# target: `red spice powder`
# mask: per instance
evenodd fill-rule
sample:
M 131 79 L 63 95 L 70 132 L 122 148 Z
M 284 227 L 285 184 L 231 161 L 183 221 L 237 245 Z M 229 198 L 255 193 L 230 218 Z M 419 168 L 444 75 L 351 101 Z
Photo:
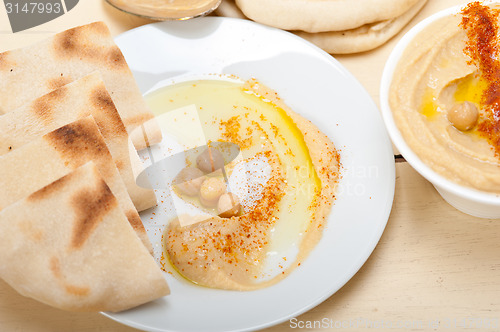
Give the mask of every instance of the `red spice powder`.
M 472 2 L 465 7 L 462 11 L 462 20 L 460 26 L 466 31 L 467 37 L 466 46 L 463 52 L 470 57 L 469 63 L 474 65 L 479 69 L 481 77 L 487 82 L 487 87 L 482 96 L 481 102 L 484 114 L 480 119 L 478 123 L 478 131 L 482 137 L 485 137 L 494 149 L 496 156 L 500 157 L 500 65 L 498 48 L 499 36 L 498 38 L 499 27 L 498 22 L 500 10 L 485 6 L 478 2 Z

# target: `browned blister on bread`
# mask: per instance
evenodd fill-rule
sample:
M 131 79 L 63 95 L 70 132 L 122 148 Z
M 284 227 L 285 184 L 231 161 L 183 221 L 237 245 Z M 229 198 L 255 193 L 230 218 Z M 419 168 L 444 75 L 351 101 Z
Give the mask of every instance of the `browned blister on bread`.
M 114 42 L 106 25 L 101 22 L 97 22 L 64 31 L 39 43 L 23 48 L 0 53 L 0 114 L 12 111 L 30 101 L 64 85 L 81 78 L 95 71 L 99 71 L 126 128 L 131 137 L 136 148 L 141 149 L 146 147 L 146 141 L 142 135 L 137 135 L 134 130 L 141 127 L 147 122 L 145 126 L 147 141 L 151 144 L 158 143 L 161 139 L 161 131 L 152 114 L 145 102 L 121 51 Z
M 119 203 L 121 208 L 131 222 L 137 234 L 148 250 L 152 252 L 152 247 L 143 225 L 139 223 L 140 217 L 131 200 L 124 184 L 95 122 L 90 116 L 64 126 L 36 139 L 29 143 L 8 153 L 0 158 L 0 168 L 4 172 L 0 180 L 0 210 L 28 195 L 39 190 L 86 163 L 93 161 Z M 42 195 L 52 187 L 47 187 L 35 195 Z M 58 186 L 57 182 L 51 186 Z
M 11 110 L 0 118 L 0 155 L 6 154 L 31 141 L 60 127 L 82 118 L 92 115 L 102 135 L 127 188 L 129 194 L 137 210 L 141 211 L 155 206 L 156 198 L 153 190 L 137 186 L 134 171 L 141 172 L 142 166 L 136 151 L 129 149 L 129 136 L 111 97 L 102 80 L 98 71 L 40 97 L 17 109 Z

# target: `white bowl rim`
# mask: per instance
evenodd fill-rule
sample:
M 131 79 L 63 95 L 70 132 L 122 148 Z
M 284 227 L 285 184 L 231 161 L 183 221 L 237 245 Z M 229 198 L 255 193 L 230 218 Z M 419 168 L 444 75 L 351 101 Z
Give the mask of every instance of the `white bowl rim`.
M 398 149 L 401 154 L 414 169 L 434 185 L 445 190 L 467 199 L 486 204 L 500 206 L 500 194 L 490 193 L 478 190 L 455 183 L 434 171 L 417 156 L 407 144 L 396 125 L 389 104 L 389 89 L 391 84 L 395 69 L 404 51 L 411 41 L 426 27 L 433 22 L 443 17 L 459 13 L 468 3 L 451 7 L 436 13 L 428 17 L 417 24 L 407 33 L 402 38 L 394 48 L 389 57 L 384 68 L 381 81 L 380 94 L 380 103 L 382 115 L 389 134 L 394 144 Z M 487 1 L 490 3 L 499 1 Z

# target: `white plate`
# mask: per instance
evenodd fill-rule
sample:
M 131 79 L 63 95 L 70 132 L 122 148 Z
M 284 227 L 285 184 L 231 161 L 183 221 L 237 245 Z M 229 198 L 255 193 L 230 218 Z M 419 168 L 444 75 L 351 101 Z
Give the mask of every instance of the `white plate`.
M 373 251 L 386 225 L 393 201 L 395 181 L 395 168 L 392 147 L 378 110 L 362 86 L 333 58 L 318 48 L 292 34 L 248 21 L 228 18 L 208 17 L 189 21 L 156 23 L 135 29 L 118 36 L 116 40 L 133 72 L 142 91 L 146 92 L 162 81 L 174 79 L 179 80 L 212 73 L 235 75 L 243 79 L 254 77 L 276 91 L 290 107 L 310 120 L 329 136 L 341 152 L 343 168 L 338 194 L 322 239 L 305 262 L 288 277 L 272 287 L 250 292 L 225 291 L 201 287 L 181 281 L 166 273 L 166 277 L 171 287 L 171 295 L 153 302 L 125 312 L 105 315 L 124 324 L 148 331 L 236 331 L 261 329 L 290 319 L 314 307 L 336 292 L 355 274 Z

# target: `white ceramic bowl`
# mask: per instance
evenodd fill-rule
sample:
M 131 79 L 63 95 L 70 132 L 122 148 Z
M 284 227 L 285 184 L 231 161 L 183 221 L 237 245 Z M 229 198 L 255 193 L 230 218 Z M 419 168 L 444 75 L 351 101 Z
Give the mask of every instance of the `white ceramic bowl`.
M 441 11 L 420 22 L 413 28 L 401 39 L 392 52 L 388 60 L 384 69 L 381 82 L 380 99 L 381 107 L 383 118 L 390 136 L 394 144 L 402 155 L 411 166 L 426 179 L 431 182 L 443 198 L 451 205 L 463 212 L 473 216 L 484 218 L 500 218 L 500 195 L 484 192 L 460 185 L 449 180 L 437 173 L 421 160 L 412 150 L 405 141 L 395 123 L 389 103 L 389 91 L 395 68 L 408 45 L 415 37 L 420 32 L 427 26 L 433 22 L 443 17 L 457 13 L 465 6 L 461 5 Z

